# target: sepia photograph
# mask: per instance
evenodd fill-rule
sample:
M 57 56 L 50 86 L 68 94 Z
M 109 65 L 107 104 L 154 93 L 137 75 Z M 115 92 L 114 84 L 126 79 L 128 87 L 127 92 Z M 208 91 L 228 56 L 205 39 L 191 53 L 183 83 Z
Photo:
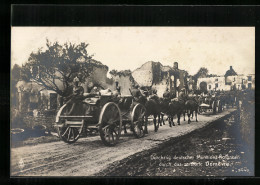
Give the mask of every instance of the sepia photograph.
M 164 26 L 149 27 L 32 27 L 12 26 L 11 30 L 10 129 L 10 177 L 69 177 L 73 176 L 94 177 L 156 177 L 211 176 L 215 177 L 230 176 L 255 176 L 255 27 L 190 27 Z

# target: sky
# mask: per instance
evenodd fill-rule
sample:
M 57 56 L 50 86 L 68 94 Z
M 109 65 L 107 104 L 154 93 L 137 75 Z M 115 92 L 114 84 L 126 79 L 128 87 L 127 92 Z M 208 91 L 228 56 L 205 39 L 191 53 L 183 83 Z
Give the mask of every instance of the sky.
M 15 64 L 21 65 L 27 61 L 31 52 L 35 52 L 40 48 L 46 49 L 46 38 L 51 42 L 57 41 L 61 44 L 68 42 L 77 44 L 84 42 L 89 44 L 87 49 L 89 54 L 94 54 L 94 59 L 99 61 L 108 66 L 110 70 L 114 69 L 119 70 L 125 70 L 127 69 L 134 70 L 146 62 L 151 61 L 160 62 L 164 65 L 173 66 L 174 61 L 179 63 L 179 68 L 188 71 L 192 76 L 202 67 L 206 67 L 210 74 L 224 75 L 231 65 L 238 74 L 255 74 L 255 27 L 11 27 L 11 67 Z

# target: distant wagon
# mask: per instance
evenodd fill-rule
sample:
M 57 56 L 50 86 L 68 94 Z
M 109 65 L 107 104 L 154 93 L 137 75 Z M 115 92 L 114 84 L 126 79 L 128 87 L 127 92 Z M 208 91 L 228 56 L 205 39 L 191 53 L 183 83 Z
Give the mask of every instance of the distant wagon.
M 145 114 L 146 108 L 141 104 L 135 103 L 132 96 L 123 96 L 119 97 L 112 95 L 98 95 L 92 98 L 87 98 L 81 102 L 76 104 L 74 110 L 68 115 L 71 105 L 67 104 L 63 105 L 58 112 L 56 117 L 55 126 L 57 130 L 59 136 L 64 142 L 68 143 L 72 143 L 76 142 L 83 133 L 88 129 L 95 128 L 99 130 L 100 136 L 103 143 L 107 146 L 113 146 L 117 144 L 122 130 L 122 125 L 129 124 L 132 131 L 135 137 L 139 138 L 144 136 L 145 119 Z
M 201 99 L 200 97 L 199 104 L 199 113 L 207 112 L 210 111 L 214 113 L 212 114 L 215 114 L 221 112 L 222 112 L 223 108 L 223 105 L 221 99 L 218 97 L 202 97 Z

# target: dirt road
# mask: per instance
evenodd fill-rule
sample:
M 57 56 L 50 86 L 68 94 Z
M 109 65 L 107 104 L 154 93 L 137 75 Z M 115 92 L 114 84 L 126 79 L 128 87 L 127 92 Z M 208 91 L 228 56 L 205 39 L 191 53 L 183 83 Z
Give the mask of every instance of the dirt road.
M 236 119 L 234 114 L 218 120 L 203 128 L 192 132 L 182 137 L 175 138 L 169 141 L 165 142 L 154 148 L 134 155 L 130 158 L 126 158 L 104 170 L 95 175 L 100 176 L 153 176 L 178 176 L 212 176 L 216 177 L 225 176 L 254 176 L 254 136 L 248 136 L 249 142 L 243 139 L 241 134 L 244 128 L 242 124 Z M 252 122 L 246 120 L 248 125 L 251 125 L 251 131 L 253 131 Z
M 36 145 L 34 146 L 27 146 L 11 149 L 11 176 L 92 176 L 107 168 L 111 165 L 115 165 L 121 160 L 128 157 L 131 158 L 131 155 L 151 149 L 172 138 L 184 135 L 207 125 L 211 122 L 220 118 L 234 111 L 234 109 L 229 109 L 217 115 L 213 115 L 209 116 L 205 115 L 199 115 L 197 123 L 193 119 L 190 125 L 185 121 L 181 120 L 181 126 L 177 125 L 171 128 L 167 124 L 159 128 L 159 132 L 154 133 L 152 124 L 148 127 L 149 133 L 146 137 L 139 139 L 135 139 L 132 134 L 122 134 L 120 141 L 115 147 L 108 147 L 104 146 L 99 136 L 89 137 L 79 139 L 75 144 L 67 144 L 61 141 Z

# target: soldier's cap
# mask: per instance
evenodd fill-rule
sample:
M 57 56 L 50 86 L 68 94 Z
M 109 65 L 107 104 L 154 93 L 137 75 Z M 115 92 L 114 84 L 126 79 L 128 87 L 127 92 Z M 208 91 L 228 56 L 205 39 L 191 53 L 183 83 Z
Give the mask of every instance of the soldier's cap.
M 79 78 L 77 77 L 76 76 L 73 80 L 73 82 L 79 82 Z

